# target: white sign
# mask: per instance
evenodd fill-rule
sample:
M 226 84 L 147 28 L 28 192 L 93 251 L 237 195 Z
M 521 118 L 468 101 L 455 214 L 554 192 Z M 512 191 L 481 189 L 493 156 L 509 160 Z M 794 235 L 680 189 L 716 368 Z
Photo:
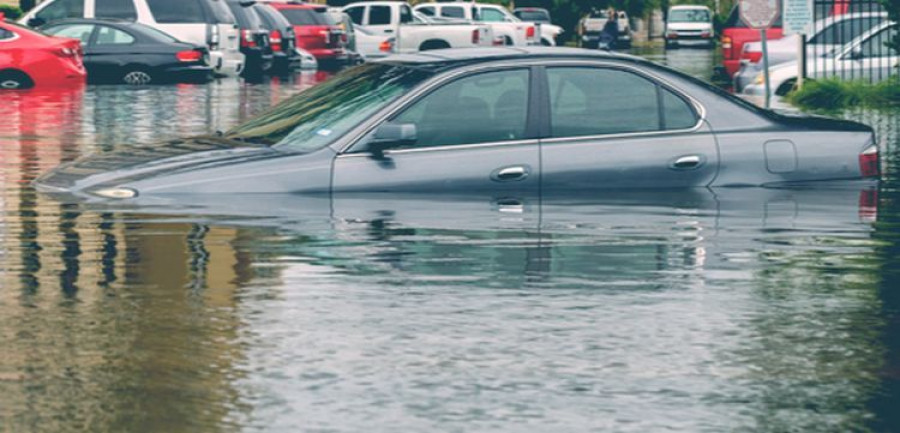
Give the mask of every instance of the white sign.
M 748 27 L 756 29 L 766 29 L 772 26 L 780 15 L 780 0 L 740 0 L 739 7 L 739 15 L 741 19 Z
M 813 4 L 812 0 L 783 0 L 782 18 L 783 22 L 783 32 L 785 35 L 798 34 L 808 34 L 813 19 Z

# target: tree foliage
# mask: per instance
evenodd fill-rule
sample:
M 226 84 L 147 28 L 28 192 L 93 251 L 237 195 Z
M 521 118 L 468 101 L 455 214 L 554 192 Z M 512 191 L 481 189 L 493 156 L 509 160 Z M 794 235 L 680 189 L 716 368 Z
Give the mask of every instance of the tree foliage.
M 896 22 L 900 22 L 900 0 L 880 0 L 883 6 L 887 12 L 891 21 Z M 900 52 L 900 34 L 895 33 L 893 37 L 885 44 L 896 52 Z

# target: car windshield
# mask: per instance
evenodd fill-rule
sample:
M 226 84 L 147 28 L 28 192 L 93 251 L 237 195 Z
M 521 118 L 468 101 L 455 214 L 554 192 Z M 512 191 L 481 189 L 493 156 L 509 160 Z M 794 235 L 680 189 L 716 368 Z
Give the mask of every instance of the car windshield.
M 710 23 L 710 18 L 708 10 L 698 9 L 676 9 L 670 11 L 668 18 L 668 22 L 701 23 Z
M 287 151 L 306 153 L 326 147 L 379 110 L 431 76 L 430 72 L 403 66 L 373 63 L 351 69 L 320 85 L 310 88 L 254 119 L 226 133 L 226 138 L 270 145 Z

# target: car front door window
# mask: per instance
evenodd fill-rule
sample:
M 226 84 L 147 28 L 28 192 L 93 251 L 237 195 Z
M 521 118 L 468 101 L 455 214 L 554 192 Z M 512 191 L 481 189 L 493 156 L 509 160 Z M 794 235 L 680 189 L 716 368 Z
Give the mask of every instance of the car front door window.
M 526 68 L 478 74 L 459 79 L 445 85 L 425 96 L 392 120 L 393 123 L 417 125 L 417 141 L 410 147 L 419 148 L 519 140 L 526 137 L 529 79 L 529 72 Z
M 111 28 L 112 27 L 101 26 L 98 30 L 95 44 L 99 46 L 120 45 L 128 45 L 135 42 L 135 38 L 129 34 L 117 29 Z
M 506 21 L 505 15 L 501 12 L 495 9 L 491 8 L 482 8 L 480 12 L 481 12 L 481 21 L 486 22 L 502 22 Z
M 441 10 L 441 16 L 449 18 L 465 18 L 464 8 L 456 6 L 444 6 Z

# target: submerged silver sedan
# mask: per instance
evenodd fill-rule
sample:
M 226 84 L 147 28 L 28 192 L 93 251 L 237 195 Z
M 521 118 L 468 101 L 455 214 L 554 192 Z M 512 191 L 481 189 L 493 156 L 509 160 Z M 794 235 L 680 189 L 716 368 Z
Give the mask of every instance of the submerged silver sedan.
M 764 186 L 831 180 L 879 177 L 878 149 L 872 129 L 859 123 L 816 117 L 786 116 L 760 109 L 684 74 L 635 57 L 587 50 L 536 47 L 450 50 L 395 56 L 348 70 L 224 134 L 196 137 L 91 156 L 63 165 L 39 179 L 36 186 L 45 191 L 72 192 L 85 197 L 132 198 L 139 195 L 215 193 L 301 193 L 354 191 L 403 192 L 530 192 L 559 189 L 593 189 Z

